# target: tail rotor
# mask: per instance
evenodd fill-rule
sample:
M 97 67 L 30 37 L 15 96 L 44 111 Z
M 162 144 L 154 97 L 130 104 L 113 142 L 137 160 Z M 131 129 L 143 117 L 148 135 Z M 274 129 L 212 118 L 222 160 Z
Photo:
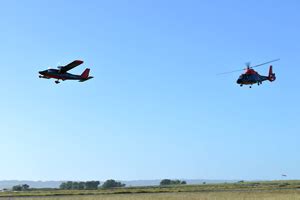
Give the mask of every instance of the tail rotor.
M 268 80 L 272 82 L 276 80 L 276 76 L 274 72 L 273 74 L 273 69 L 272 65 L 270 65 L 268 77 Z

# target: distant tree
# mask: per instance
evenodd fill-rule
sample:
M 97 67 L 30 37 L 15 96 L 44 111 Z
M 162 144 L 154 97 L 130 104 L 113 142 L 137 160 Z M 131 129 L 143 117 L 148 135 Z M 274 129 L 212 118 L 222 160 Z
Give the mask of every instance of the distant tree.
M 124 187 L 125 187 L 125 184 L 123 184 L 120 182 L 118 182 L 112 179 L 105 181 L 102 186 L 102 188 L 108 189 L 109 188 Z
M 181 181 L 177 179 L 176 180 L 165 179 L 161 180 L 160 185 L 161 186 L 173 185 L 177 185 L 186 184 L 186 181 Z
M 12 189 L 14 191 L 22 191 L 22 186 L 20 185 L 15 185 L 17 186 L 13 186 Z
M 73 182 L 72 181 L 68 181 L 66 182 L 60 183 L 62 184 L 58 187 L 61 189 L 65 190 L 69 190 L 73 189 Z
M 66 183 L 64 182 L 60 184 L 59 188 L 63 190 L 67 189 L 66 188 Z
M 78 190 L 79 188 L 79 182 L 73 182 L 72 185 L 72 189 L 74 190 Z
M 88 181 L 86 182 L 85 183 L 85 189 L 89 190 L 93 190 L 98 189 L 98 187 L 100 183 L 99 181 Z
M 22 184 L 24 185 L 16 185 L 12 187 L 12 190 L 15 191 L 25 191 L 29 190 L 29 188 L 30 186 L 26 184 Z
M 171 180 L 171 185 L 178 185 L 182 182 L 180 180 Z
M 207 184 L 205 183 L 207 182 L 203 182 L 203 185 Z
M 171 180 L 169 179 L 163 179 L 162 181 L 161 179 L 160 186 L 171 185 Z
M 66 188 L 64 189 L 71 190 L 73 186 L 73 182 L 72 181 L 68 181 L 67 183 L 66 181 Z
M 27 184 L 23 184 L 22 187 L 22 191 L 26 191 L 29 190 L 30 186 Z
M 85 188 L 85 182 L 79 182 L 78 187 L 79 190 L 84 190 Z M 99 182 L 99 184 L 100 184 L 100 183 Z

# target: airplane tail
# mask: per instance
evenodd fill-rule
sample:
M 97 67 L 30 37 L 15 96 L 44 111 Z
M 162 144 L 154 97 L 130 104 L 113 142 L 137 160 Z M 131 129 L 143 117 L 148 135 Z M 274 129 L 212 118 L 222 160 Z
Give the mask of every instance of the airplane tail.
M 78 81 L 83 82 L 93 78 L 92 76 L 89 76 L 90 70 L 88 67 L 87 69 L 84 69 L 86 70 L 82 73 L 80 77 L 81 77 L 81 80 Z
M 87 79 L 89 76 L 90 69 L 89 68 L 85 69 L 85 70 L 81 75 L 82 80 L 83 79 Z
M 273 71 L 272 64 L 269 69 L 269 71 L 268 80 L 272 82 L 273 81 L 277 80 L 276 79 L 275 73 L 273 73 Z

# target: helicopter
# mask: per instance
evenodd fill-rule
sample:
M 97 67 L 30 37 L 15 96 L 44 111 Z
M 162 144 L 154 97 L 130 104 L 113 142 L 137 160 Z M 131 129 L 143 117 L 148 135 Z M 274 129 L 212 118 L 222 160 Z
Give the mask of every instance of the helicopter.
M 270 64 L 268 76 L 265 76 L 261 75 L 252 68 L 254 68 L 268 64 L 274 62 L 278 61 L 281 59 L 276 59 L 271 61 L 270 61 L 260 64 L 252 66 L 250 66 L 250 62 L 246 63 L 246 67 L 245 69 L 237 70 L 232 71 L 218 74 L 219 75 L 227 74 L 241 71 L 245 70 L 245 72 L 239 76 L 239 77 L 236 82 L 238 84 L 242 87 L 244 85 L 251 85 L 249 86 L 251 89 L 253 84 L 261 85 L 264 81 L 268 81 L 267 80 L 271 82 L 275 81 L 276 79 L 275 73 L 273 73 L 273 66 L 271 65 Z

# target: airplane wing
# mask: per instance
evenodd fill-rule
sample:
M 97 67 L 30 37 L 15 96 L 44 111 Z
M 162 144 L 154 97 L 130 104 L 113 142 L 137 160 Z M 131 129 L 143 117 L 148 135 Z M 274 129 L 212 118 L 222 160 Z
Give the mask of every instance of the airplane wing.
M 72 62 L 65 66 L 61 67 L 60 66 L 60 71 L 61 73 L 65 73 L 70 70 L 74 68 L 83 63 L 84 62 L 80 60 L 76 60 Z

